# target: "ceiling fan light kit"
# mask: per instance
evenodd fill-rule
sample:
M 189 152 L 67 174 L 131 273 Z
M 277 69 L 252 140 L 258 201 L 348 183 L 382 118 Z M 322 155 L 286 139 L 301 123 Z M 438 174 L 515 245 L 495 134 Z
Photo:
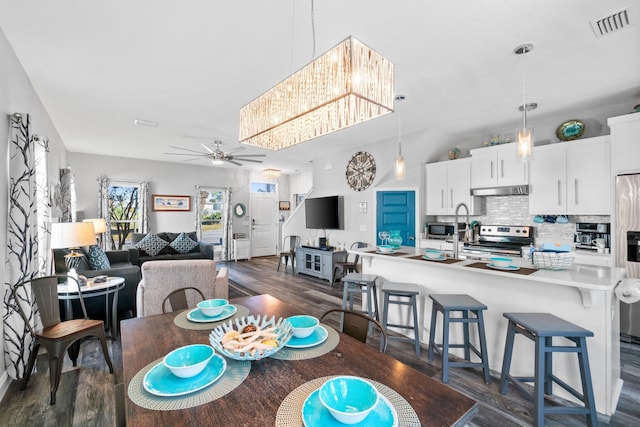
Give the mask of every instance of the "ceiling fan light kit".
M 394 95 L 394 64 L 358 40 L 350 36 L 316 59 L 241 108 L 239 138 L 241 143 L 277 151 L 357 124 L 393 111 Z

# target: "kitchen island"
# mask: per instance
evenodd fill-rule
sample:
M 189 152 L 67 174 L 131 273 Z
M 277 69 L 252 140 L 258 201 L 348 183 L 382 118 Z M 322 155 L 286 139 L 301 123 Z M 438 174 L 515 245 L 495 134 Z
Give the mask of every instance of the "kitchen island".
M 362 273 L 379 275 L 379 280 L 416 283 L 423 289 L 419 322 L 421 326 L 421 342 L 428 344 L 431 310 L 430 293 L 467 294 L 488 305 L 484 317 L 490 367 L 495 380 L 500 376 L 508 322 L 502 315 L 506 312 L 548 312 L 592 331 L 595 336 L 587 340 L 597 411 L 606 417 L 614 413 L 622 386 L 620 373 L 619 301 L 613 291 L 619 280 L 624 277 L 624 269 L 576 264 L 563 271 L 539 270 L 519 258 L 514 258 L 514 263 L 522 268 L 516 271 L 505 271 L 486 268 L 486 262 L 468 259 L 457 261 L 431 261 L 422 259 L 423 249 L 403 246 L 393 255 L 379 254 L 369 248 L 349 250 L 362 256 Z M 513 376 L 533 376 L 535 350 L 533 342 L 525 339 L 516 339 L 511 370 Z M 554 374 L 581 391 L 579 369 L 575 354 L 556 354 L 554 356 Z M 410 322 L 409 313 L 402 307 L 393 307 L 389 314 L 389 322 Z M 451 327 L 451 342 L 462 342 L 462 329 L 459 324 Z M 576 401 L 573 397 L 556 385 L 552 391 L 559 396 Z M 441 318 L 435 340 L 441 342 Z M 456 349 L 451 352 L 462 358 L 462 350 Z M 472 341 L 477 344 L 477 334 L 472 333 Z M 509 387 L 509 393 L 517 393 L 514 387 Z

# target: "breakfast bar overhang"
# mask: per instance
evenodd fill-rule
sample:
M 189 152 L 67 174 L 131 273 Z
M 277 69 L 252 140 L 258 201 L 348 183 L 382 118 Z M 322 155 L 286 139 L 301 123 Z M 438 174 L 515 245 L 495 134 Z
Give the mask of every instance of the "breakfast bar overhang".
M 573 264 L 569 269 L 560 271 L 537 270 L 527 274 L 481 268 L 476 260 L 461 260 L 452 264 L 422 259 L 423 250 L 410 247 L 403 247 L 393 255 L 379 254 L 370 249 L 350 250 L 362 257 L 362 272 L 377 275 L 385 281 L 416 283 L 423 289 L 419 322 L 421 326 L 421 341 L 426 345 L 428 341 L 431 310 L 430 294 L 467 294 L 487 305 L 484 319 L 487 339 L 489 363 L 494 379 L 499 378 L 504 351 L 508 322 L 502 315 L 506 312 L 544 312 L 553 314 L 593 332 L 595 336 L 587 340 L 597 411 L 606 417 L 614 414 L 623 383 L 620 374 L 620 352 L 619 301 L 614 292 L 615 285 L 624 277 L 624 269 Z M 524 339 L 515 343 L 511 372 L 514 376 L 532 376 L 534 367 L 535 355 L 533 342 Z M 579 369 L 575 354 L 554 354 L 554 374 L 576 389 L 581 390 Z M 410 323 L 408 311 L 396 308 L 388 314 L 390 321 Z M 462 328 L 451 327 L 451 342 L 462 342 Z M 552 393 L 570 400 L 578 401 L 556 385 Z M 452 350 L 456 356 L 463 357 L 462 350 Z M 437 342 L 441 342 L 441 331 L 436 331 Z M 516 389 L 510 389 L 509 393 L 518 393 Z M 521 267 L 532 267 L 529 263 Z

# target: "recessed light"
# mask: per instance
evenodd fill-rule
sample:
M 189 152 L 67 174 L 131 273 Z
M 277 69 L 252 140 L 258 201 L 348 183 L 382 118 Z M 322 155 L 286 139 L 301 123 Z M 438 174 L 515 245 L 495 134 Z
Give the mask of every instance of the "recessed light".
M 153 128 L 158 127 L 158 122 L 147 120 L 139 119 L 135 119 L 133 123 L 138 126 L 155 127 Z

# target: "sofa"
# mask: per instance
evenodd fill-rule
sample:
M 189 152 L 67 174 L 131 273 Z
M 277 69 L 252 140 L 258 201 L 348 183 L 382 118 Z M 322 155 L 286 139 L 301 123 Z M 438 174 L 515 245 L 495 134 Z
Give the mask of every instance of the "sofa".
M 214 260 L 214 250 L 212 244 L 199 241 L 195 232 L 185 232 L 181 233 L 165 232 L 158 233 L 132 233 L 132 247 L 128 249 L 132 263 L 141 267 L 145 262 L 153 260 L 186 260 L 203 259 Z
M 225 266 L 217 270 L 215 260 L 197 260 L 183 260 L 147 261 L 142 267 L 142 279 L 137 289 L 137 317 L 141 317 L 164 313 L 162 306 L 164 300 L 172 291 L 189 286 L 199 288 L 206 299 L 219 298 L 228 299 L 228 271 Z M 189 294 L 187 301 L 190 307 L 195 307 L 200 300 L 193 294 Z
M 136 305 L 136 290 L 141 278 L 141 272 L 140 267 L 132 262 L 129 250 L 104 251 L 109 264 L 109 268 L 93 269 L 89 261 L 91 257 L 86 249 L 82 248 L 81 251 L 85 257 L 77 273 L 88 278 L 103 275 L 115 277 L 121 277 L 125 279 L 125 287 L 118 292 L 118 311 L 120 319 L 135 317 Z M 106 319 L 104 298 L 87 298 L 85 303 L 89 317 L 95 319 Z M 53 249 L 55 274 L 68 274 L 65 262 L 64 256 L 69 253 L 69 249 Z M 79 302 L 75 300 L 72 305 L 75 318 L 80 317 L 82 313 Z M 90 247 L 94 249 L 98 247 Z

